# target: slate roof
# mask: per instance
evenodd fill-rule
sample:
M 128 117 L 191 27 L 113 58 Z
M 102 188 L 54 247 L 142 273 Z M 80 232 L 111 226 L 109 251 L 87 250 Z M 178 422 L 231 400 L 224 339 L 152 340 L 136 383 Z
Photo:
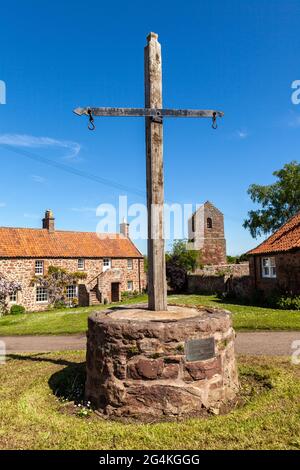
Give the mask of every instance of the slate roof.
M 104 257 L 119 258 L 141 258 L 142 255 L 131 240 L 120 234 L 113 234 L 115 238 L 109 238 L 107 234 L 103 235 L 101 239 L 95 232 L 85 232 L 63 231 L 56 230 L 52 233 L 45 229 L 18 228 L 0 227 L 0 258 L 27 258 L 31 257 L 36 258 L 100 258 Z
M 261 254 L 269 254 L 273 253 L 286 252 L 297 249 L 300 249 L 300 211 L 265 241 L 254 249 L 249 251 L 248 254 L 252 255 Z

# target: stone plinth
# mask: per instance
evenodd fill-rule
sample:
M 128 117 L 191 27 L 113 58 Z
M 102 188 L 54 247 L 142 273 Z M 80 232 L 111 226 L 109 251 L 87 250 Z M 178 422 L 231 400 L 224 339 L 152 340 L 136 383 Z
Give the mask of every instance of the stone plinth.
M 234 333 L 229 312 L 215 309 L 200 309 L 174 306 L 170 306 L 168 311 L 160 312 L 149 311 L 145 308 L 123 308 L 92 313 L 89 318 L 87 350 L 87 365 L 86 398 L 107 417 L 136 418 L 143 420 L 167 419 L 188 416 L 200 415 L 208 411 L 218 412 L 223 406 L 227 409 L 234 400 L 238 389 L 238 381 L 234 351 Z M 195 343 L 196 348 L 193 355 L 189 356 L 190 340 L 201 340 Z M 213 351 L 205 351 L 206 342 L 215 347 Z M 210 338 L 207 342 L 200 341 Z

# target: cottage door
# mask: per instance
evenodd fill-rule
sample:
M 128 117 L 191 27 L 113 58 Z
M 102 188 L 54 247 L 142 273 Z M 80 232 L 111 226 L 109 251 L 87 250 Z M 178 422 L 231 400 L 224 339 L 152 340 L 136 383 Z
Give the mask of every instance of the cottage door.
M 111 284 L 111 301 L 114 302 L 119 302 L 120 300 L 120 283 L 119 283 L 116 282 Z

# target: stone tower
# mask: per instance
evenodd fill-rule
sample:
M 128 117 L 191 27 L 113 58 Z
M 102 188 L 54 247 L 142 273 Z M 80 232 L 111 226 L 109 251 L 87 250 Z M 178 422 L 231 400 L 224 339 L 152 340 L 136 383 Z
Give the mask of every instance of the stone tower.
M 226 264 L 226 242 L 224 234 L 224 217 L 220 210 L 215 207 L 211 202 L 207 201 L 203 205 L 199 207 L 189 220 L 189 225 L 188 229 L 189 235 L 189 239 L 193 244 L 195 250 L 201 250 L 201 263 L 205 265 L 209 264 L 212 265 L 217 265 Z

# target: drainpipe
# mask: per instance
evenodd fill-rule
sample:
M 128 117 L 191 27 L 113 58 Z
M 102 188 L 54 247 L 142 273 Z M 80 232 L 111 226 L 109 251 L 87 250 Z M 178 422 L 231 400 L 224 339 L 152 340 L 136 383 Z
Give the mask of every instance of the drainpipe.
M 256 291 L 257 288 L 257 265 L 256 261 L 257 257 L 255 255 L 253 260 L 254 262 L 254 285 Z
M 138 272 L 139 288 L 139 293 L 141 293 L 141 276 L 140 261 L 140 257 L 138 260 Z

